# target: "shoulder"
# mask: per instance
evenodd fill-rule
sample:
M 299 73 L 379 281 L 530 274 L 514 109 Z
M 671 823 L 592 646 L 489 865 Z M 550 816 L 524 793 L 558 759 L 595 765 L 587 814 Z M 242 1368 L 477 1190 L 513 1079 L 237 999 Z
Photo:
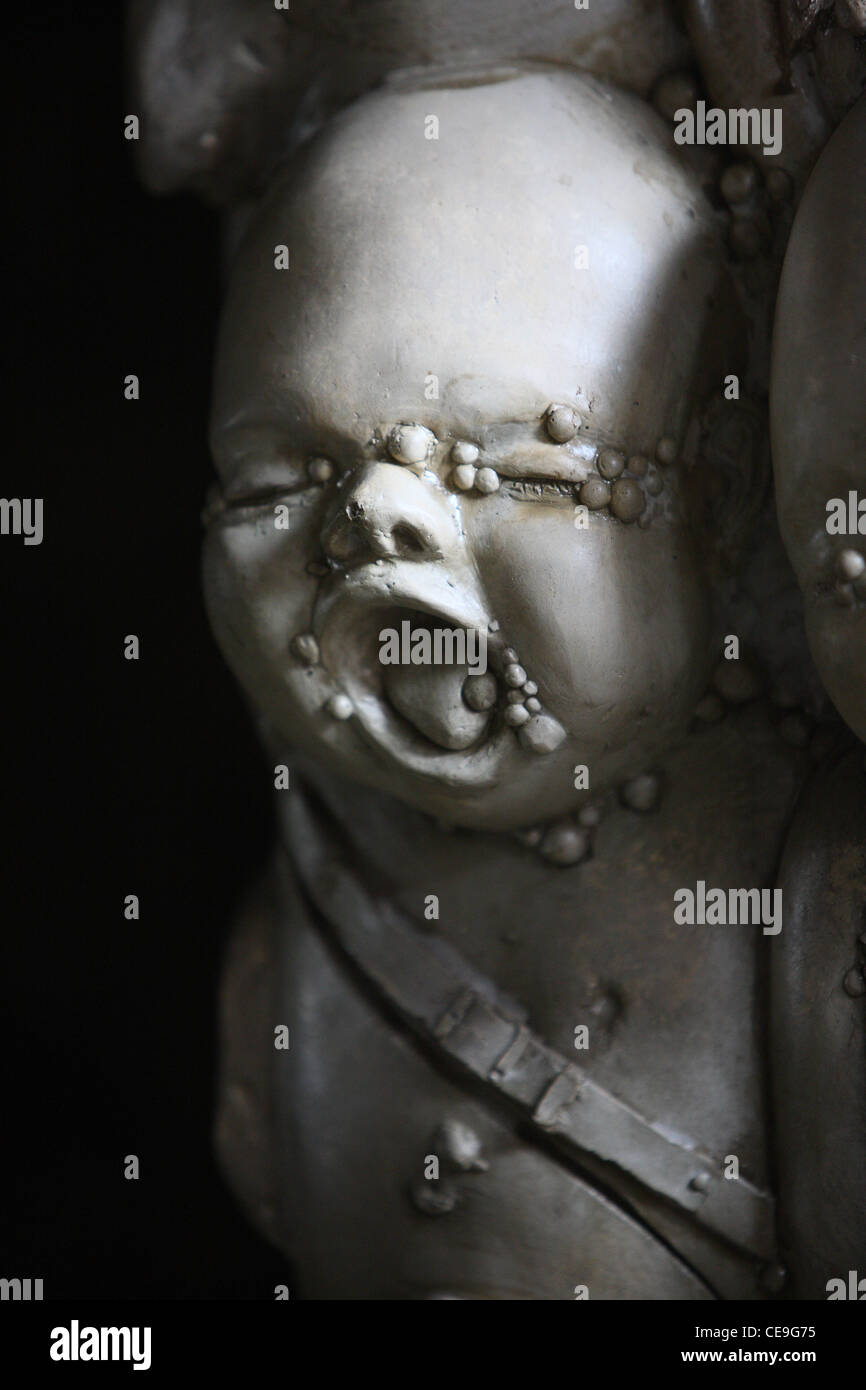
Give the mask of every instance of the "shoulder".
M 780 865 L 778 885 L 783 891 L 783 930 L 773 942 L 771 976 L 771 1066 L 776 1125 L 782 1239 L 791 1265 L 793 1297 L 825 1298 L 828 1279 L 846 1277 L 866 1249 L 866 985 L 866 749 L 859 743 L 825 759 L 806 784 L 794 811 Z

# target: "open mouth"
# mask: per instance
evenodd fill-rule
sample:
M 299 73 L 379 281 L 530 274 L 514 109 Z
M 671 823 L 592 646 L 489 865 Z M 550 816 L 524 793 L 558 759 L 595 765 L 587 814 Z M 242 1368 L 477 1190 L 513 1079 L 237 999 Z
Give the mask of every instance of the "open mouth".
M 430 777 L 484 785 L 495 781 L 499 753 L 514 740 L 504 718 L 508 692 L 502 678 L 502 643 L 482 605 L 437 578 L 441 593 L 431 595 L 427 584 L 423 595 L 395 585 L 392 575 L 368 572 L 362 583 L 347 575 L 340 589 L 321 599 L 314 622 L 324 662 L 352 703 L 353 714 L 363 736 L 392 761 Z
M 398 660 L 385 664 L 383 658 L 389 654 L 387 642 L 380 649 L 380 662 L 383 666 L 383 693 L 391 707 L 423 737 L 440 749 L 451 751 L 466 751 L 485 737 L 490 727 L 499 693 L 496 679 L 486 668 L 486 632 L 479 643 L 477 631 L 450 627 L 430 615 L 401 608 L 390 616 L 392 625 L 379 632 L 395 635 L 389 646 L 397 647 Z M 479 647 L 484 654 L 483 662 L 478 659 Z

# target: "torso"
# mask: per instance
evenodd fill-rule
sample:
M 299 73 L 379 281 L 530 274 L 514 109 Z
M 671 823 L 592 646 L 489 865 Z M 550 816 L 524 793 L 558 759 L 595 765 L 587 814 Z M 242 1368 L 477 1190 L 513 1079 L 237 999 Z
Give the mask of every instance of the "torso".
M 522 1007 L 532 1031 L 651 1123 L 721 1161 L 735 1155 L 743 1179 L 766 1191 L 771 1167 L 766 1043 L 770 937 L 759 924 L 683 926 L 674 921 L 674 892 L 683 887 L 760 888 L 773 886 L 792 808 L 809 765 L 809 755 L 781 742 L 769 711 L 755 704 L 690 737 L 664 766 L 665 792 L 657 811 L 641 815 L 611 801 L 595 834 L 592 858 L 570 869 L 555 868 L 512 838 L 434 827 L 426 817 L 313 771 L 307 775 L 351 846 L 354 869 L 373 893 L 403 911 L 409 932 L 436 933 Z M 495 1095 L 460 1075 L 411 1035 L 312 922 L 310 910 L 283 873 L 278 918 L 259 929 L 260 951 L 283 964 L 268 1015 L 290 1023 L 293 1048 L 275 1061 L 277 1106 L 269 1116 L 268 1200 L 285 1208 L 271 1232 L 297 1255 L 311 1297 L 573 1298 L 575 1285 L 594 1297 L 760 1297 L 771 1289 L 756 1278 L 760 1263 L 616 1167 L 556 1155 Z M 472 1127 L 490 1158 L 486 1172 L 452 1174 L 447 1187 L 459 1197 L 453 1211 L 436 1217 L 420 1214 L 406 1195 L 434 1148 L 436 1127 L 454 1115 Z M 424 919 L 430 894 L 439 897 L 439 921 Z M 575 1027 L 587 1026 L 589 1047 L 575 1051 Z

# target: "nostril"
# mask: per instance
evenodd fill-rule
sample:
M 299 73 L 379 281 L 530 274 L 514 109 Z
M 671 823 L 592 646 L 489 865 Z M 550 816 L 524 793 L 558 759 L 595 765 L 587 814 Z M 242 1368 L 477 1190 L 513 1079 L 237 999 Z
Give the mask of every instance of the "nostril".
M 338 520 L 336 524 L 332 525 L 323 537 L 323 546 L 328 557 L 342 565 L 358 562 L 363 559 L 369 549 L 364 536 L 351 524 Z
M 421 553 L 429 549 L 424 536 L 412 526 L 405 523 L 399 523 L 392 528 L 392 537 L 397 549 L 405 553 Z

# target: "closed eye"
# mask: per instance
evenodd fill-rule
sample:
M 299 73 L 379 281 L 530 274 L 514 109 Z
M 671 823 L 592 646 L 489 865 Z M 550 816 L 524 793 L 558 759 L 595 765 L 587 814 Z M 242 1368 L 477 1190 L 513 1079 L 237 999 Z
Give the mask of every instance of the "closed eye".
M 258 488 L 252 488 L 242 493 L 224 496 L 225 507 L 229 509 L 254 508 L 271 505 L 294 495 L 312 490 L 317 485 L 306 478 L 303 482 L 294 484 L 270 485 Z
M 573 500 L 578 484 L 562 479 L 543 478 L 532 475 L 525 475 L 518 478 L 511 477 L 503 479 L 503 487 L 510 496 L 528 500 L 548 500 L 555 501 L 563 498 Z

